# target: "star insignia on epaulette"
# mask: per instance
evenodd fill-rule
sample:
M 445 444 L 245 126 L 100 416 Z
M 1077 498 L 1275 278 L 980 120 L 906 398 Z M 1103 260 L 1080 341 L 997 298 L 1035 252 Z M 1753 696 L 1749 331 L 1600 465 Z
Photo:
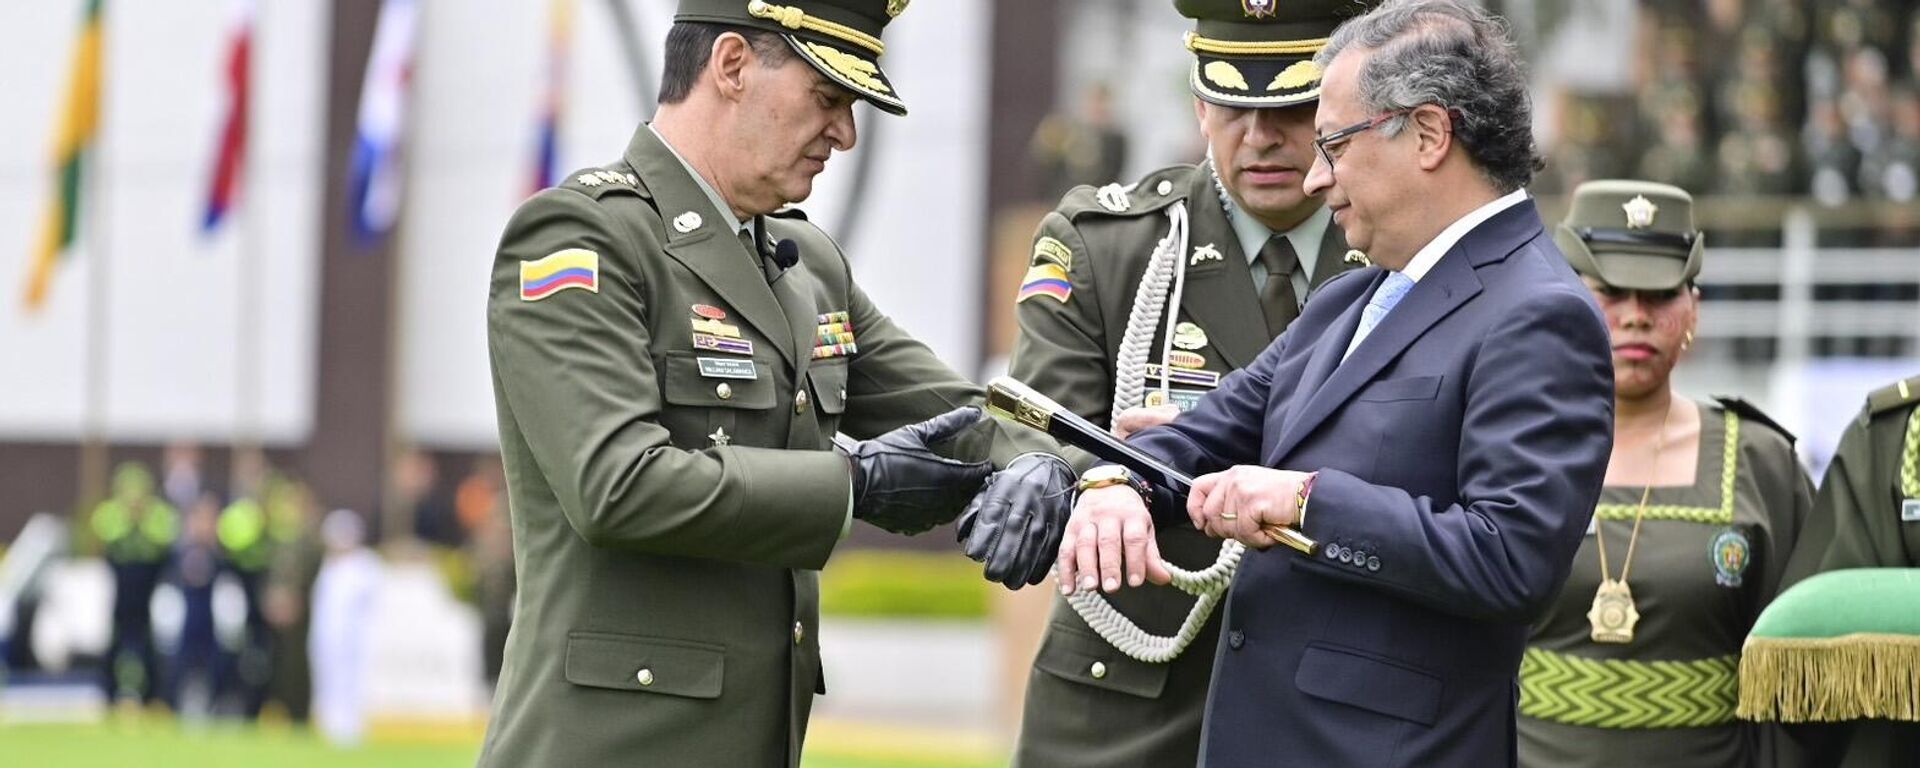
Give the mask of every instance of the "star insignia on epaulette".
M 603 171 L 594 172 L 596 176 L 606 183 L 615 184 L 624 182 L 625 178 L 621 174 L 611 171 Z
M 1098 203 L 1104 208 L 1115 213 L 1124 212 L 1130 208 L 1131 203 L 1128 188 L 1118 183 L 1111 183 L 1096 190 L 1095 196 Z
M 585 173 L 577 177 L 576 181 L 581 184 L 590 187 L 594 187 L 599 185 L 603 182 L 595 173 Z

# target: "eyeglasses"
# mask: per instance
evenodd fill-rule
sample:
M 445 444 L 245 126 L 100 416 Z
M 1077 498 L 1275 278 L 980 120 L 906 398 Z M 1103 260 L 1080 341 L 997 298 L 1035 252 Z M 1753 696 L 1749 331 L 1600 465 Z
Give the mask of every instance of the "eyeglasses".
M 1381 114 L 1314 139 L 1313 145 L 1321 160 L 1326 163 L 1330 172 L 1334 169 L 1335 157 L 1332 150 L 1341 149 L 1345 143 L 1354 136 L 1377 127 L 1395 118 L 1408 114 L 1412 109 L 1400 109 Z

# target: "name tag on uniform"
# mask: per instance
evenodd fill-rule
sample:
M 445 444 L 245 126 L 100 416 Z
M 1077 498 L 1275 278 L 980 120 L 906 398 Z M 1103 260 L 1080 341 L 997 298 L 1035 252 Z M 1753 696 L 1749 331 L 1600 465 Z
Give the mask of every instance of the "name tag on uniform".
M 703 377 L 716 378 L 750 380 L 757 379 L 757 368 L 752 360 L 699 357 L 697 361 L 700 372 Z
M 1920 499 L 1906 499 L 1903 503 L 1901 518 L 1903 522 L 1920 522 Z
M 1190 411 L 1197 407 L 1205 392 L 1196 390 L 1170 389 L 1164 392 L 1156 389 L 1146 393 L 1144 404 L 1149 407 L 1154 407 L 1171 404 L 1179 408 L 1183 412 Z

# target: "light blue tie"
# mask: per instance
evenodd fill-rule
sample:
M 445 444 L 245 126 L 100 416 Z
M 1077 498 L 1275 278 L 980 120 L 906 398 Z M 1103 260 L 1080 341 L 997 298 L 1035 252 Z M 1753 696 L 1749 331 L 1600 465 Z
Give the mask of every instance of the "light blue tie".
M 1363 310 L 1359 325 L 1348 349 L 1349 356 L 1405 296 L 1415 284 L 1414 280 L 1400 271 L 1391 271 L 1377 289 Z

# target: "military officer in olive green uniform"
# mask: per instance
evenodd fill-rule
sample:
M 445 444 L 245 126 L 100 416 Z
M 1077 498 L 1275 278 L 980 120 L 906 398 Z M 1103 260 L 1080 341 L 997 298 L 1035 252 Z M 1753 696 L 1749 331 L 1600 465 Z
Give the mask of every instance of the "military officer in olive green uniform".
M 1692 195 L 1674 186 L 1638 180 L 1596 180 L 1579 185 L 1571 195 L 1571 211 L 1555 231 L 1555 243 L 1588 287 L 1607 321 L 1613 349 L 1614 439 L 1602 493 L 1565 583 L 1530 629 L 1519 675 L 1518 758 L 1526 768 L 1593 768 L 1623 765 L 1744 768 L 1769 764 L 1777 729 L 1736 720 L 1734 708 L 1742 641 L 1760 613 L 1777 595 L 1791 555 L 1801 543 L 1812 502 L 1812 483 L 1793 452 L 1794 437 L 1756 407 L 1735 396 L 1695 401 L 1675 392 L 1672 373 L 1688 356 L 1700 316 L 1696 280 L 1708 255 L 1704 233 L 1696 228 Z
M 1896 382 L 1870 393 L 1861 411 L 1844 432 L 1815 499 L 1810 536 L 1818 545 L 1798 550 L 1788 576 L 1790 584 L 1817 573 L 1856 568 L 1920 568 L 1920 375 Z M 1809 765 L 1843 768 L 1887 768 L 1910 765 L 1920 751 L 1920 723 L 1880 720 L 1791 726 L 1791 731 L 1808 745 Z
M 897 532 L 915 533 L 954 518 L 995 464 L 1072 476 L 1059 458 L 1020 451 L 1054 447 L 1037 433 L 977 421 L 980 392 L 897 327 L 861 292 L 836 244 L 797 213 L 773 213 L 807 197 L 828 156 L 856 143 L 852 107 L 857 98 L 898 115 L 905 107 L 879 64 L 882 27 L 906 9 L 907 0 L 683 0 L 668 40 L 659 111 L 616 162 L 577 172 L 525 203 L 507 226 L 494 264 L 488 310 L 489 343 L 520 586 L 481 766 L 792 766 L 798 762 L 813 696 L 826 690 L 819 656 L 817 574 L 855 517 Z M 872 439 L 834 449 L 834 432 Z M 1050 562 L 1058 534 L 1029 559 Z M 1002 564 L 1002 570 L 1030 572 L 1033 563 Z
M 1189 82 L 1209 158 L 1198 166 L 1178 165 L 1151 172 L 1135 183 L 1073 189 L 1039 227 L 1017 306 L 1020 331 L 1009 372 L 1079 414 L 1123 434 L 1167 421 L 1199 400 L 1228 373 L 1251 362 L 1290 323 L 1313 288 L 1356 262 L 1328 210 L 1302 190 L 1312 158 L 1313 121 L 1320 75 L 1311 58 L 1340 21 L 1365 9 L 1349 0 L 1274 3 L 1233 0 L 1177 0 L 1178 12 L 1198 22 L 1185 44 L 1194 55 Z M 1196 599 L 1172 588 L 1143 588 L 1105 596 L 1120 613 L 1149 633 L 1171 637 L 1186 623 L 1197 628 L 1185 650 L 1168 662 L 1136 661 L 1102 638 L 1066 599 L 1058 599 L 1030 677 L 1015 763 L 1026 768 L 1192 765 L 1196 758 L 1220 617 L 1194 614 Z M 1187 527 L 1166 527 L 1156 533 L 1161 554 L 1176 565 L 1196 570 L 1214 563 L 1222 545 Z

